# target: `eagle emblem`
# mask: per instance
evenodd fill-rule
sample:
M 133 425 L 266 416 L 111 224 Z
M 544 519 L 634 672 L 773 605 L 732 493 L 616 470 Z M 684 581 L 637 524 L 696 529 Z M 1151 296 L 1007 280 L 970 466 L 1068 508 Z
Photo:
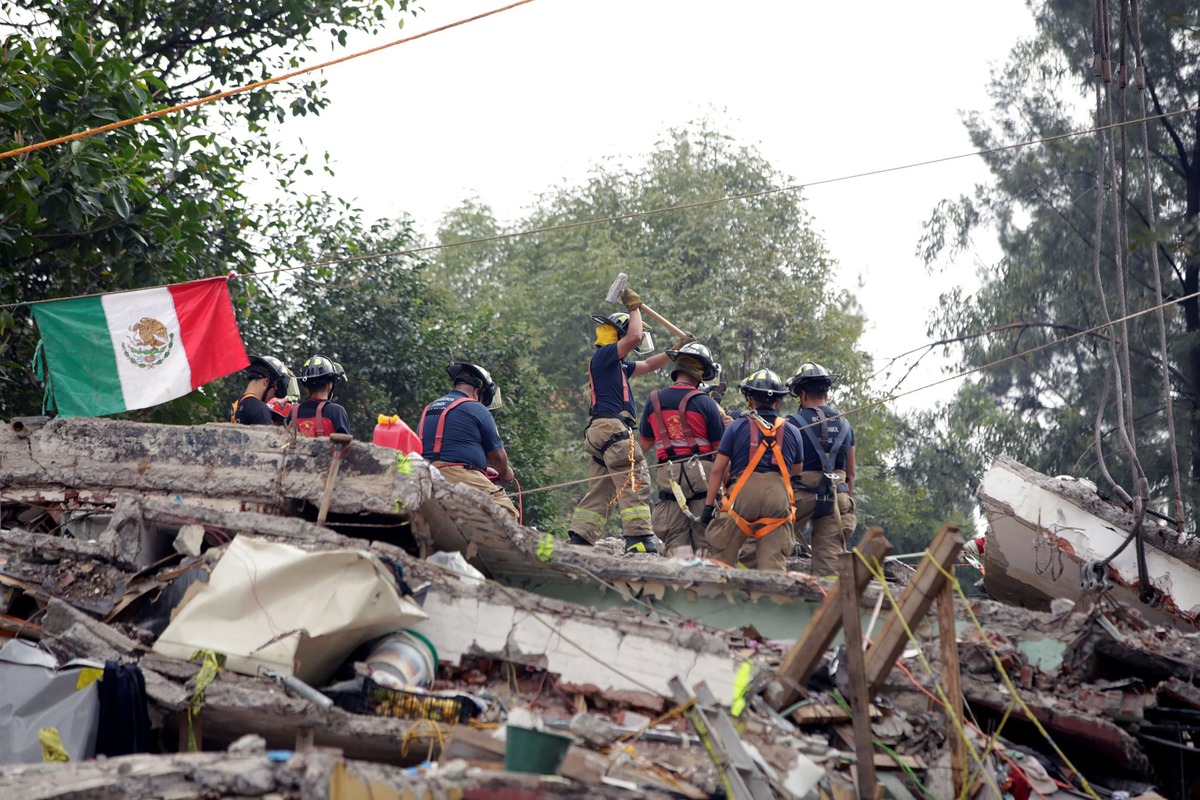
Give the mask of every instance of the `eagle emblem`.
M 121 344 L 122 353 L 131 364 L 144 369 L 152 369 L 165 361 L 169 356 L 173 348 L 175 336 L 161 321 L 148 317 L 144 317 L 128 328 L 125 340 Z

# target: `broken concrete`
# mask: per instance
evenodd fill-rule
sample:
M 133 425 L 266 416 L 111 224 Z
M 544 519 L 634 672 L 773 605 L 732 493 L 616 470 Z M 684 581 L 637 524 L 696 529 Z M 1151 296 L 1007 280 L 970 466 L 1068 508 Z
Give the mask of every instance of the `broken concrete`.
M 1000 455 L 983 477 L 978 494 L 987 512 L 989 527 L 985 556 L 985 587 L 994 598 L 1040 610 L 1048 610 L 1051 599 L 1064 598 L 1074 603 L 1081 597 L 1085 564 L 1110 557 L 1126 541 L 1136 522 L 1133 513 L 1102 498 L 1092 483 L 1068 477 L 1048 477 Z M 1150 604 L 1140 601 L 1135 547 L 1127 547 L 1111 561 L 1106 571 L 1114 597 L 1124 605 L 1138 608 L 1150 619 L 1194 628 L 1200 624 L 1200 538 L 1181 539 L 1174 530 L 1146 518 L 1140 530 L 1146 546 L 1147 569 L 1158 597 Z

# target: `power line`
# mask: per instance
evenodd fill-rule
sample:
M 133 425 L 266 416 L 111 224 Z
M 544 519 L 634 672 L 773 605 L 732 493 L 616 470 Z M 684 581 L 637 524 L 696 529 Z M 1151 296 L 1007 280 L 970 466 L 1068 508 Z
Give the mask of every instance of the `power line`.
M 420 33 L 338 58 L 262 80 L 233 89 L 217 93 L 102 126 L 74 133 L 0 153 L 0 160 L 25 154 L 60 144 L 96 135 L 161 117 L 204 104 L 224 99 L 375 53 L 509 10 L 534 1 L 530 0 L 518 0 L 511 4 L 437 27 Z
M 899 399 L 946 383 L 964 378 L 1073 340 L 1087 336 L 1147 314 L 1154 313 L 1162 308 L 1200 297 L 1200 291 L 1163 302 L 1155 306 L 1140 310 L 1084 330 L 1080 330 L 1068 335 L 967 370 L 962 371 L 903 392 L 892 393 L 885 397 L 841 412 L 829 419 L 843 418 L 880 407 Z M 585 478 L 522 490 L 522 494 L 527 495 L 608 478 Z M 798 426 L 801 430 L 820 425 L 820 420 Z M 610 474 L 624 474 L 630 470 L 617 470 Z
M 510 232 L 473 239 L 315 261 L 301 265 L 227 274 L 231 278 L 255 278 L 322 267 L 332 267 L 377 259 L 407 256 L 464 246 L 491 243 L 525 236 L 549 233 L 652 216 L 670 212 L 688 210 L 852 180 L 1018 149 L 1091 134 L 1101 131 L 1200 111 L 1200 105 L 1106 125 L 979 150 L 808 182 L 792 184 L 675 205 Z M 94 293 L 83 295 L 0 304 L 1 309 L 68 299 L 99 296 L 106 293 Z M 161 288 L 165 285 L 147 288 Z

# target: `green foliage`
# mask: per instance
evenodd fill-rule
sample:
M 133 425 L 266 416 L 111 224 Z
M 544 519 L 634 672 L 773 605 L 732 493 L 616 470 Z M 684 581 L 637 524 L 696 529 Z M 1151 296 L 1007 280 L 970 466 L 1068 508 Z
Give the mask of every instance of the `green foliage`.
M 299 81 L 263 89 L 227 101 L 0 161 L 0 304 L 149 286 L 266 266 L 288 265 L 290 254 L 274 246 L 289 233 L 283 219 L 253 203 L 245 194 L 244 175 L 251 164 L 272 170 L 286 187 L 289 175 L 306 166 L 263 135 L 267 121 L 293 114 L 317 113 L 326 105 L 318 83 Z M 305 0 L 255 0 L 250 3 L 144 0 L 91 3 L 80 0 L 0 0 L 0 150 L 8 150 L 144 114 L 159 108 L 295 67 L 294 47 L 311 50 L 326 37 L 343 38 L 346 30 L 376 30 L 381 24 L 376 3 Z M 27 368 L 37 336 L 25 310 L 0 309 L 0 416 L 37 412 L 41 393 Z M 182 403 L 178 413 L 204 413 L 203 407 Z
M 1188 295 L 1200 287 L 1200 252 L 1195 225 L 1200 208 L 1200 171 L 1195 170 L 1200 113 L 1190 112 L 1154 120 L 1150 125 L 1150 165 L 1158 224 L 1151 230 L 1145 204 L 1139 128 L 1130 127 L 1127 198 L 1105 170 L 1099 173 L 1102 207 L 1101 271 L 1106 297 L 1100 295 L 1093 267 L 1099 163 L 1096 136 L 1078 137 L 986 155 L 995 183 L 978 187 L 973 195 L 939 205 L 928 225 L 921 251 L 931 266 L 968 250 L 982 224 L 996 229 L 1004 257 L 982 273 L 982 286 L 974 296 L 945 295 L 929 333 L 960 348 L 962 368 L 983 366 L 1044 344 L 1048 349 L 991 367 L 963 389 L 939 419 L 924 427 L 918 448 L 936 465 L 946 452 L 971 466 L 952 506 L 971 496 L 986 457 L 1003 452 L 1045 472 L 1083 474 L 1104 485 L 1092 447 L 1097 411 L 1104 412 L 1100 424 L 1106 462 L 1115 479 L 1130 488 L 1130 466 L 1115 434 L 1115 388 L 1105 332 L 1050 344 L 1103 323 L 1105 301 L 1111 317 L 1121 316 L 1116 294 L 1121 245 L 1114 233 L 1114 202 L 1130 232 L 1130 311 L 1157 305 L 1149 249 L 1157 246 L 1166 297 Z M 993 76 L 991 114 L 967 116 L 967 128 L 980 149 L 1068 132 L 1083 126 L 1093 105 L 1090 5 L 1082 0 L 1048 0 L 1032 4 L 1038 26 L 1035 38 L 1017 45 L 1007 66 Z M 1200 467 L 1200 308 L 1194 298 L 1166 309 L 1169 352 L 1161 352 L 1155 318 L 1146 314 L 1128 325 L 1133 373 L 1131 387 L 1141 461 L 1158 494 L 1168 494 L 1171 475 L 1161 364 L 1169 364 L 1180 457 L 1193 504 Z M 1200 12 L 1195 3 L 1178 0 L 1141 14 L 1150 115 L 1192 108 L 1200 78 Z M 1131 87 L 1113 98 L 1139 116 L 1136 90 Z
M 492 241 L 446 247 L 434 256 L 438 267 L 431 275 L 448 303 L 465 313 L 493 314 L 496 320 L 518 320 L 529 330 L 530 357 L 545 378 L 544 406 L 552 413 L 544 468 L 560 482 L 585 477 L 587 464 L 578 440 L 587 420 L 588 395 L 586 366 L 594 344 L 590 314 L 616 310 L 603 301 L 616 273 L 624 271 L 645 302 L 712 348 L 730 386 L 760 366 L 768 366 L 789 377 L 803 360 L 816 359 L 846 377 L 836 388 L 834 400 L 844 410 L 862 409 L 851 417 L 858 433 L 860 516 L 866 524 L 886 524 L 909 500 L 888 467 L 897 420 L 885 409 L 873 406 L 880 398 L 868 384 L 870 358 L 857 348 L 864 321 L 850 293 L 840 284 L 837 265 L 814 230 L 798 192 L 779 192 L 731 202 L 719 202 L 600 224 L 571 226 L 575 223 L 756 192 L 792 183 L 755 152 L 702 122 L 670 133 L 641 163 L 601 163 L 582 186 L 559 186 L 543 195 L 528 216 L 507 227 L 497 221 L 490 207 L 480 198 L 469 199 L 444 217 L 438 235 L 442 245 L 488 238 Z M 584 490 L 576 485 L 554 492 L 551 507 L 568 513 Z M 664 375 L 635 380 L 639 396 L 667 382 Z M 937 523 L 915 507 L 905 512 L 932 532 Z M 495 239 L 508 231 L 561 228 L 534 235 Z M 652 323 L 660 350 L 670 346 L 674 338 Z M 741 403 L 735 388 L 725 398 L 730 408 Z M 563 520 L 546 523 L 557 530 Z

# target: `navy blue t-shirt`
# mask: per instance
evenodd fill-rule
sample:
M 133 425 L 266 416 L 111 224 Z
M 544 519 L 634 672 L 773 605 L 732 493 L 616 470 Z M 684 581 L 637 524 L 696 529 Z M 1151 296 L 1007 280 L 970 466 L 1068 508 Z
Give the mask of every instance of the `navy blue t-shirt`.
M 729 457 L 730 461 L 729 481 L 732 481 L 741 475 L 749 464 L 751 454 L 750 443 L 750 427 L 755 425 L 754 421 L 748 417 L 736 418 L 725 431 L 717 451 Z M 792 425 L 785 424 L 782 438 L 780 442 L 785 462 L 786 471 L 790 471 L 791 466 L 803 461 L 805 451 L 799 430 Z M 767 449 L 755 470 L 757 472 L 778 472 L 778 468 L 775 464 L 773 450 Z M 777 415 L 773 410 L 758 409 L 759 414 L 767 423 L 773 423 Z
M 422 455 L 426 460 L 468 465 L 483 471 L 487 466 L 486 454 L 504 448 L 492 416 L 480 402 L 469 400 L 456 406 L 450 411 L 445 423 L 440 454 L 436 455 L 433 451 L 438 423 L 444 409 L 456 400 L 468 396 L 456 389 L 426 406 L 421 433 Z
M 657 392 L 668 430 L 667 436 L 672 446 L 672 453 L 664 455 L 657 434 L 662 424 L 653 406 L 652 395 L 645 404 L 639 430 L 641 436 L 655 441 L 654 450 L 658 460 L 690 455 L 678 413 L 679 404 L 688 393 L 694 391 L 695 387 L 685 384 L 674 384 Z M 689 399 L 686 410 L 686 416 L 689 427 L 701 453 L 714 452 L 726 427 L 716 402 L 707 394 L 701 392 Z
M 788 416 L 789 421 L 801 430 L 805 442 L 809 445 L 805 448 L 804 471 L 824 471 L 820 455 L 812 445 L 810 433 L 819 441 L 823 434 L 823 426 L 818 421 L 816 409 L 803 408 Z M 828 434 L 828 442 L 823 445 L 822 450 L 833 445 L 841 433 L 843 426 L 849 430 L 844 443 L 834 455 L 834 470 L 845 470 L 850 447 L 855 446 L 855 435 L 848 421 L 842 416 L 827 421 Z M 824 404 L 821 408 L 826 417 L 835 417 L 840 412 Z M 811 424 L 808 430 L 803 429 Z
M 636 362 L 619 359 L 617 343 L 597 347 L 589 363 L 589 378 L 591 394 L 591 415 L 606 414 L 613 415 L 625 412 L 636 419 L 636 406 L 628 381 L 636 366 Z
M 284 418 L 275 412 L 264 402 L 260 398 L 252 396 L 243 396 L 235 405 L 234 421 L 238 424 L 247 425 L 277 425 L 283 422 Z

